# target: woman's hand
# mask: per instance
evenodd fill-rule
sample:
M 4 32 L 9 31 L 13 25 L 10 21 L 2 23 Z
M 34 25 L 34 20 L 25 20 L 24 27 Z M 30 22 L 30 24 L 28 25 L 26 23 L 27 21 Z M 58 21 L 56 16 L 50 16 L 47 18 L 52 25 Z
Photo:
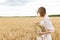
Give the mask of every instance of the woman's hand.
M 37 34 L 41 34 L 43 33 L 39 30 L 37 30 Z
M 39 25 L 39 22 L 38 22 L 35 20 L 32 22 Z
M 38 21 L 34 20 L 33 23 L 37 24 L 37 22 Z
M 39 32 L 40 35 L 44 35 L 44 33 L 43 32 Z
M 39 30 L 37 30 L 37 34 L 43 35 L 43 33 Z

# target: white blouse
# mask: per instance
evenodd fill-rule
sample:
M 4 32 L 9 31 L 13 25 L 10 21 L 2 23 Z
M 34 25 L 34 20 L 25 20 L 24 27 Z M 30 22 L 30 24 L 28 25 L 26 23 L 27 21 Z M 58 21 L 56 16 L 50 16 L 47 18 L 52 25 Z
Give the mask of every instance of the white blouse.
M 43 28 L 44 26 L 47 31 L 48 29 L 52 32 L 54 32 L 54 28 L 51 21 L 50 20 L 48 16 L 49 15 L 45 15 L 40 23 L 40 24 Z M 45 40 L 52 40 L 51 34 L 45 34 L 40 37 L 37 37 L 37 40 L 42 40 L 43 37 L 44 39 Z M 42 37 L 42 38 L 41 39 L 41 37 Z
M 49 15 L 45 15 L 41 22 L 40 21 L 40 25 L 45 27 L 46 31 L 48 29 L 52 32 L 54 32 L 54 28 L 51 21 L 50 20 L 48 16 Z

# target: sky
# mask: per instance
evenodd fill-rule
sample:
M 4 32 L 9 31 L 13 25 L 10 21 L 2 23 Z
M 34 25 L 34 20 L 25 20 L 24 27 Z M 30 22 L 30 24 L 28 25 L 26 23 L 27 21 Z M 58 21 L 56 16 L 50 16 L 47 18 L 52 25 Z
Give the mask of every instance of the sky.
M 60 0 L 0 0 L 0 16 L 37 16 L 37 13 L 36 13 L 39 7 L 43 6 L 44 7 L 45 7 L 48 15 L 53 15 L 60 14 Z

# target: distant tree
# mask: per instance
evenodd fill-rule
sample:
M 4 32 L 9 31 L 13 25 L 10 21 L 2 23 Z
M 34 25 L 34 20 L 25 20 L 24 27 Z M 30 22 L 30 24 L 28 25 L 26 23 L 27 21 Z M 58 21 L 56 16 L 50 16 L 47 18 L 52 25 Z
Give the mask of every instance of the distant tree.
M 49 15 L 49 17 L 60 17 L 60 13 L 59 15 Z

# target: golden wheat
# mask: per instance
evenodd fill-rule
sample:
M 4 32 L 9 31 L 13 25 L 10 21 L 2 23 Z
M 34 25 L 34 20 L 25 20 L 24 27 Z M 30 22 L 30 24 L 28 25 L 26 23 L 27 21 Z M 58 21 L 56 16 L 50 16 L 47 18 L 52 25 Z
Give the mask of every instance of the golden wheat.
M 33 18 L 29 17 L 25 18 L 27 17 L 23 18 L 0 18 L 0 40 L 36 40 L 36 35 L 34 27 L 35 27 L 33 22 L 31 21 L 35 20 L 40 21 L 40 18 L 38 17 L 31 17 Z M 51 17 L 51 19 L 56 30 L 53 34 L 52 32 L 52 36 L 53 40 L 60 40 L 59 37 L 60 39 L 60 32 L 59 34 L 60 28 L 59 30 L 60 26 L 60 17 Z

